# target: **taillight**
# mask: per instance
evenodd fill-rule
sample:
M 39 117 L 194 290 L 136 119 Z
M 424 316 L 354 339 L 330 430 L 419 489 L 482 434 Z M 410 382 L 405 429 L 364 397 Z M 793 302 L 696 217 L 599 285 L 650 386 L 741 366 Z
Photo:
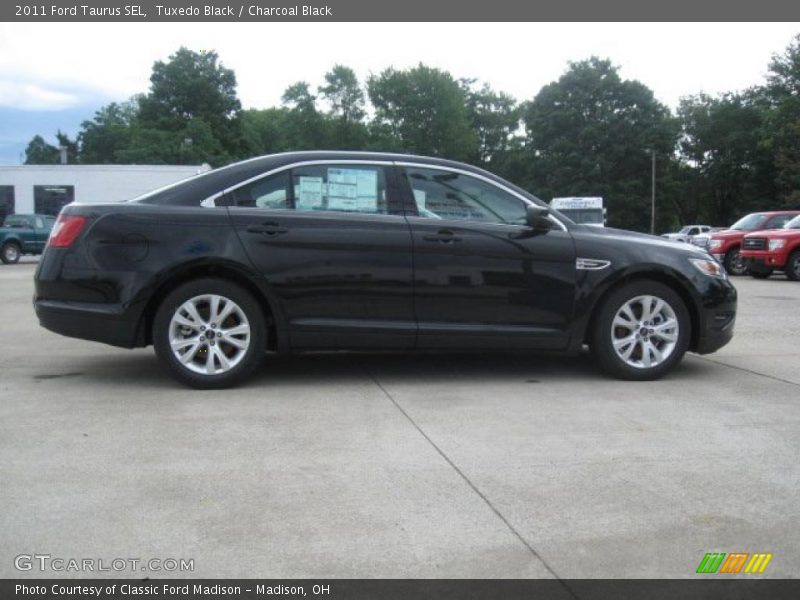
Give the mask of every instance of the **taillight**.
M 52 247 L 69 247 L 82 231 L 87 221 L 87 217 L 72 215 L 62 215 L 58 216 L 57 220 L 52 229 L 48 241 L 48 245 Z

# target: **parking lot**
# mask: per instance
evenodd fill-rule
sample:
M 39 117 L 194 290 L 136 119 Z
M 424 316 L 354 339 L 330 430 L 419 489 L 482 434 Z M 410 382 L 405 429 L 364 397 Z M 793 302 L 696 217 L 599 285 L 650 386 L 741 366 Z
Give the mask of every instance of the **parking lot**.
M 268 359 L 260 375 L 236 390 L 200 392 L 180 387 L 160 369 L 151 348 L 131 351 L 56 336 L 39 327 L 31 306 L 33 262 L 0 267 L 0 373 L 0 577 L 58 576 L 64 573 L 15 570 L 16 555 L 42 553 L 65 558 L 194 558 L 194 573 L 169 573 L 176 577 L 363 577 L 488 578 L 692 577 L 705 552 L 773 552 L 765 577 L 800 576 L 800 285 L 776 276 L 766 281 L 737 278 L 740 300 L 736 337 L 730 345 L 709 357 L 688 356 L 673 374 L 653 384 L 620 382 L 602 376 L 587 357 L 553 358 L 528 355 L 325 355 Z

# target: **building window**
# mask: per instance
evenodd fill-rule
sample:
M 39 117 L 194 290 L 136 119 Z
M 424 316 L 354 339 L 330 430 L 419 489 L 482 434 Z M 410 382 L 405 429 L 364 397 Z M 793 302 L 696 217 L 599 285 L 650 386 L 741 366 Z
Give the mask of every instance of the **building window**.
M 57 216 L 62 208 L 74 200 L 74 186 L 60 185 L 43 185 L 41 186 L 34 186 L 34 212 L 38 214 Z
M 2 224 L 7 216 L 15 213 L 15 189 L 13 185 L 0 185 L 0 224 Z

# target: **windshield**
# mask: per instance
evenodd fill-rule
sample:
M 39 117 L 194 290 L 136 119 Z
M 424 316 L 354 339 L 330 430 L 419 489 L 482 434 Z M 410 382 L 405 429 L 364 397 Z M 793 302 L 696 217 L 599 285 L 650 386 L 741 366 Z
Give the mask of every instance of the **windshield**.
M 558 209 L 560 213 L 566 216 L 575 223 L 584 224 L 604 224 L 603 209 Z
M 744 217 L 732 225 L 730 229 L 739 230 L 744 230 L 746 231 L 758 229 L 763 221 L 765 216 L 763 213 L 753 213 Z
M 685 226 L 678 232 L 681 234 L 688 234 L 693 227 L 689 226 Z
M 797 215 L 792 219 L 784 225 L 784 228 L 789 229 L 800 229 L 800 215 Z

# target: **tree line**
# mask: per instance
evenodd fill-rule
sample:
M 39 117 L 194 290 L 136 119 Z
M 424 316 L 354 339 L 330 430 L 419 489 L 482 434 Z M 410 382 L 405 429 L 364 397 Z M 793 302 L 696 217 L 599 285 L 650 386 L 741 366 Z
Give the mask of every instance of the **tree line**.
M 75 140 L 59 131 L 55 136 L 73 164 L 208 164 L 219 166 L 251 156 L 293 150 L 331 149 L 393 151 L 445 157 L 487 168 L 549 201 L 554 196 L 604 196 L 611 226 L 643 231 L 650 229 L 651 154 L 657 156 L 657 231 L 664 231 L 690 222 L 726 226 L 748 211 L 800 207 L 800 34 L 781 53 L 772 57 L 765 82 L 746 90 L 713 96 L 698 94 L 682 98 L 675 112 L 657 100 L 652 91 L 640 81 L 622 79 L 617 66 L 597 57 L 570 63 L 559 79 L 543 87 L 531 100 L 521 101 L 474 79 L 456 79 L 449 72 L 423 65 L 401 70 L 388 68 L 361 81 L 350 67 L 338 64 L 324 75 L 322 86 L 299 81 L 287 87 L 279 107 L 243 110 L 237 95 L 235 73 L 223 65 L 215 52 L 195 52 L 185 48 L 153 66 L 149 91 L 122 103 L 111 102 L 82 124 Z M 60 149 L 36 135 L 26 149 L 26 164 L 58 164 Z

